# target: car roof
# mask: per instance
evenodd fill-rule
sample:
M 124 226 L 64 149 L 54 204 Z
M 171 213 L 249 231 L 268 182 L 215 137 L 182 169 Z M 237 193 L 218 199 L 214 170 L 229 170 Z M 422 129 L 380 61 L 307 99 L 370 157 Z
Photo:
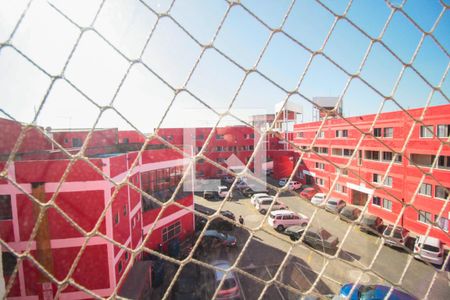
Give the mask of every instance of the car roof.
M 271 214 L 274 215 L 283 215 L 296 214 L 298 213 L 288 210 L 274 210 L 276 211 L 272 211 Z
M 317 193 L 313 196 L 326 196 L 326 194 L 324 193 Z
M 418 241 L 419 243 L 424 244 L 431 245 L 439 248 L 441 244 L 441 241 L 438 239 L 437 238 L 428 236 L 428 237 L 421 235 L 420 237 L 419 235 Z

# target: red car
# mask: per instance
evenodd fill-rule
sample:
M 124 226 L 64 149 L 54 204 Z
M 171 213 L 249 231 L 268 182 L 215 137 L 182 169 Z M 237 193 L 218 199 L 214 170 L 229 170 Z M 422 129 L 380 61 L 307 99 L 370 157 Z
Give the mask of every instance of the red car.
M 312 187 L 307 187 L 309 188 L 306 188 L 302 191 L 300 192 L 300 196 L 303 198 L 310 200 L 318 191 L 317 189 Z

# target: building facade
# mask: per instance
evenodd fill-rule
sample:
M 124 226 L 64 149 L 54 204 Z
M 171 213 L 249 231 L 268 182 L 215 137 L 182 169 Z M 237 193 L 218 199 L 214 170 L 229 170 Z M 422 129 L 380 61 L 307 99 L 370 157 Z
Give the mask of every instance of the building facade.
M 131 257 L 130 252 L 112 244 L 108 239 L 113 240 L 132 250 L 141 245 L 145 235 L 153 228 L 146 246 L 152 249 L 167 251 L 168 244 L 175 239 L 183 240 L 194 233 L 194 213 L 182 207 L 193 209 L 193 195 L 191 190 L 182 190 L 173 196 L 175 189 L 180 181 L 187 161 L 178 153 L 169 149 L 144 150 L 132 169 L 131 166 L 138 156 L 138 152 L 132 151 L 123 153 L 110 151 L 117 145 L 117 130 L 95 131 L 93 149 L 88 162 L 79 159 L 71 167 L 69 160 L 52 150 L 45 137 L 33 144 L 31 139 L 42 134 L 36 130 L 25 143 L 16 160 L 7 167 L 9 180 L 0 178 L 0 238 L 13 250 L 18 253 L 29 252 L 33 258 L 58 280 L 64 280 L 83 245 L 87 244 L 76 267 L 70 278 L 100 296 L 109 296 L 116 287 Z M 6 284 L 12 277 L 14 281 L 8 295 L 9 299 L 41 299 L 53 296 L 58 288 L 35 265 L 31 259 L 24 258 L 20 264 L 6 247 L 2 247 Z M 126 184 L 118 188 L 101 174 L 109 176 L 115 182 L 121 182 L 127 175 L 132 184 L 162 202 L 172 198 L 184 207 L 171 205 L 166 208 L 161 217 L 157 219 L 161 206 Z M 60 139 L 63 144 L 65 139 L 72 151 L 78 151 L 81 144 L 71 145 L 72 138 L 80 139 L 82 144 L 86 136 L 77 132 L 66 132 Z M 89 296 L 70 284 L 59 296 L 66 299 L 81 299 Z M 54 204 L 45 210 L 40 223 L 36 223 L 42 206 L 54 198 Z M 8 122 L 11 126 L 20 128 L 20 124 Z M 0 169 L 5 168 L 5 163 L 0 161 Z M 13 142 L 9 149 L 5 149 L 5 153 L 12 150 Z M 37 233 L 30 239 L 33 229 Z M 16 264 L 18 272 L 13 274 Z M 58 187 L 64 175 L 64 182 Z M 34 202 L 27 194 L 34 196 Z M 100 146 L 105 146 L 102 154 Z M 87 238 L 89 232 L 95 233 Z
M 333 118 L 325 120 L 321 131 L 318 131 L 322 121 L 294 125 L 294 143 L 305 150 L 312 146 L 313 153 L 306 152 L 303 156 L 303 161 L 297 175 L 305 184 L 314 184 L 325 192 L 332 190 L 331 197 L 338 198 L 355 205 L 365 205 L 369 200 L 368 209 L 369 213 L 377 215 L 389 223 L 394 223 L 398 218 L 399 224 L 417 234 L 424 234 L 431 225 L 430 235 L 440 238 L 445 244 L 450 245 L 449 230 L 450 207 L 447 203 L 450 185 L 450 148 L 448 143 L 444 145 L 450 133 L 450 105 L 428 107 L 423 117 L 423 124 L 413 121 L 421 119 L 423 109 L 411 109 L 406 112 L 400 111 L 381 113 L 376 120 L 376 115 L 367 115 L 347 118 L 348 122 L 342 119 Z M 436 166 L 430 171 L 438 150 L 442 146 L 441 151 L 436 161 Z M 401 215 L 403 203 L 415 206 L 406 208 Z M 317 136 L 316 142 L 312 145 L 313 139 Z M 362 133 L 371 133 L 364 137 Z M 432 176 L 425 175 L 431 172 Z

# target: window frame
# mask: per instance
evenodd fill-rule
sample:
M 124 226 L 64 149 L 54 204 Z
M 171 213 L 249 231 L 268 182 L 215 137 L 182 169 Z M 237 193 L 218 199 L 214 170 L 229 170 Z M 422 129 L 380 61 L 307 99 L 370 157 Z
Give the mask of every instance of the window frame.
M 434 134 L 434 126 L 432 125 L 421 125 L 419 131 L 419 137 L 421 138 L 425 138 L 430 139 L 428 138 L 433 138 Z M 431 132 L 430 134 L 430 130 L 427 130 L 431 128 Z

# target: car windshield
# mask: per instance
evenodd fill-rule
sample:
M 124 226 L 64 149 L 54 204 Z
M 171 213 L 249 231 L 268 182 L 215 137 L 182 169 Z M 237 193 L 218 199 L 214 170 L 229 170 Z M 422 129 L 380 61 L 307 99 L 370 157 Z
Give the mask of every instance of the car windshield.
M 227 239 L 227 235 L 223 233 L 220 233 L 219 231 L 218 236 L 221 237 L 219 238 L 224 240 Z
M 373 294 L 375 290 L 375 287 L 373 286 L 366 286 L 362 285 L 359 289 L 358 292 L 359 296 L 358 299 L 373 299 Z
M 371 217 L 367 217 L 363 219 L 363 224 L 370 225 L 376 224 L 375 223 L 376 218 Z
M 235 287 L 236 285 L 236 280 L 235 282 L 234 278 L 228 278 L 226 279 L 225 279 L 223 283 L 221 291 L 222 290 L 227 290 Z
M 337 201 L 333 200 L 329 200 L 328 203 L 331 205 L 337 205 Z
M 331 234 L 327 231 L 323 229 L 321 230 L 320 231 L 320 235 L 323 240 L 328 240 L 331 236 Z
M 393 237 L 397 239 L 401 239 L 402 237 L 402 229 L 400 228 L 396 228 L 394 232 Z M 386 229 L 385 234 L 386 236 L 387 234 L 387 236 L 391 234 L 393 227 L 390 226 Z
M 431 245 L 425 244 L 424 244 L 422 248 L 424 250 L 432 252 L 440 252 L 440 249 L 437 247 Z M 420 248 L 420 243 L 419 246 Z

